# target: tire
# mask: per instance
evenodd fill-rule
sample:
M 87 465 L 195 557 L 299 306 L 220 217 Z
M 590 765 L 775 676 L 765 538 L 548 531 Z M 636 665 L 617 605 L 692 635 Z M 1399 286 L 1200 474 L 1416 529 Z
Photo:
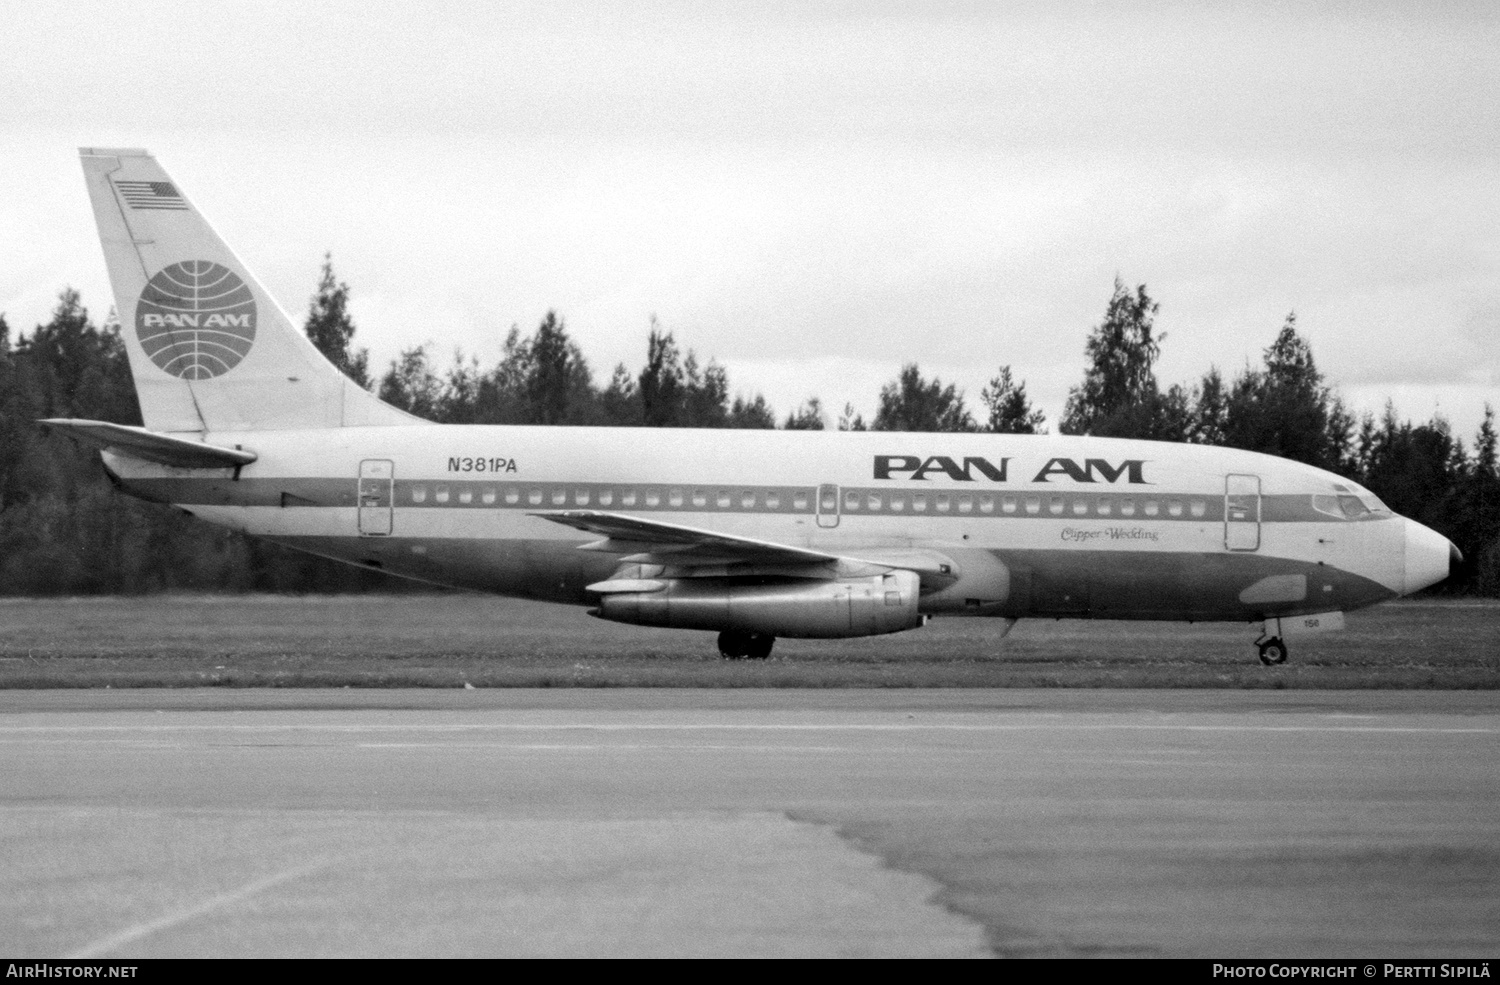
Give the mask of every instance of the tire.
M 724 631 L 719 634 L 718 641 L 718 648 L 722 657 L 726 659 L 743 659 L 751 655 L 753 640 L 752 634 Z
M 749 647 L 746 656 L 750 659 L 763 660 L 769 658 L 775 642 L 775 637 L 769 634 L 751 633 Z
M 1272 666 L 1284 664 L 1288 656 L 1287 649 L 1283 641 L 1279 638 L 1272 638 L 1260 644 L 1259 649 L 1259 656 L 1262 663 L 1267 666 Z

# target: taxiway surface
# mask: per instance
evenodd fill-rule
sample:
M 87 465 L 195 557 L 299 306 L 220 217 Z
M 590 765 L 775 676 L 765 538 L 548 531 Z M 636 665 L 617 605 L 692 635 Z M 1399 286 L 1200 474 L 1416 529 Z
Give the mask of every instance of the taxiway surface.
M 1500 695 L 1492 692 L 620 691 L 210 691 L 0 692 L 0 952 L 19 957 L 229 955 L 1015 955 L 1493 957 L 1500 945 Z

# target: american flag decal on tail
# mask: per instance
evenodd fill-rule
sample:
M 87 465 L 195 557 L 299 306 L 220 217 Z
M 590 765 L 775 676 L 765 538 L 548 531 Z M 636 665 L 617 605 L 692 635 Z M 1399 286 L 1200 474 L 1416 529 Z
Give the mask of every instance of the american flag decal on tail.
M 151 181 L 115 181 L 115 186 L 131 209 L 144 210 L 155 209 L 180 210 L 187 210 L 188 206 L 173 184 L 169 182 Z

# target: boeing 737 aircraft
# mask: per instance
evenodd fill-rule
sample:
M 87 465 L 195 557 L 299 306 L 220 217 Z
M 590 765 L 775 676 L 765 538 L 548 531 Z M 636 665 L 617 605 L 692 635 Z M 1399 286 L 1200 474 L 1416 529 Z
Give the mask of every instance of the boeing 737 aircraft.
M 1372 493 L 1336 475 L 1275 457 L 1224 448 L 1071 436 L 691 430 L 435 425 L 388 406 L 347 379 L 316 350 L 147 151 L 85 148 L 81 154 L 145 427 L 72 419 L 42 423 L 101 449 L 108 473 L 124 491 L 287 546 L 430 583 L 586 606 L 592 615 L 624 623 L 715 631 L 724 656 L 766 658 L 776 637 L 858 637 L 916 629 L 934 615 L 1055 618 L 1261 622 L 1259 657 L 1269 665 L 1286 660 L 1285 635 L 1341 627 L 1344 612 L 1416 591 L 1445 579 L 1458 550 L 1440 534 L 1388 510 Z

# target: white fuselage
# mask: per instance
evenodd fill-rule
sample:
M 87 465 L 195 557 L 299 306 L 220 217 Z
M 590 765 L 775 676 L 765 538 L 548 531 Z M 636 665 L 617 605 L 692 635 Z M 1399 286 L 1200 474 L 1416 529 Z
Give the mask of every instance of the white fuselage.
M 888 560 L 912 551 L 955 561 L 957 583 L 924 581 L 923 612 L 1243 620 L 1354 608 L 1416 590 L 1447 574 L 1447 541 L 1423 527 L 1369 505 L 1368 494 L 1330 473 L 1270 456 L 1214 447 L 1060 436 L 639 429 L 432 425 L 211 434 L 210 443 L 254 450 L 259 459 L 239 470 L 177 470 L 109 454 L 108 465 L 132 492 L 179 506 L 207 520 L 327 556 L 431 582 L 560 601 L 586 601 L 585 585 L 610 576 L 621 556 L 576 549 L 594 538 L 535 514 L 574 509 L 605 511 L 854 557 Z

